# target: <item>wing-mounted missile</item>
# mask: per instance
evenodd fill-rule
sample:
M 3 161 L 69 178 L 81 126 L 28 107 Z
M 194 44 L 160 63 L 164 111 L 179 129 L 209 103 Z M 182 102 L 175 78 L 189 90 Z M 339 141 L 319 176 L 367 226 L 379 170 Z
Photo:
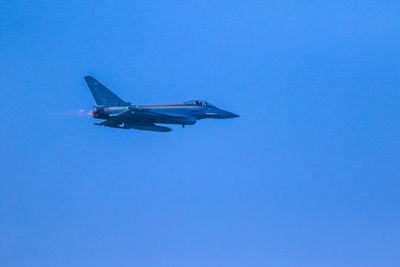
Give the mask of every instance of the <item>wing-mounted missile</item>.
M 115 128 L 123 128 L 120 124 L 114 121 L 110 120 L 105 120 L 103 121 L 98 123 L 94 123 L 95 125 L 108 127 Z
M 134 129 L 150 131 L 164 132 L 168 132 L 172 129 L 164 126 L 161 126 L 153 124 L 125 124 L 124 127 L 126 127 L 129 129 Z
M 171 131 L 171 129 L 167 127 L 161 126 L 151 123 L 138 124 L 126 123 L 119 123 L 115 121 L 109 120 L 104 120 L 104 121 L 97 123 L 93 123 L 96 125 L 113 128 L 126 129 L 134 129 L 150 131 L 163 132 L 167 132 Z

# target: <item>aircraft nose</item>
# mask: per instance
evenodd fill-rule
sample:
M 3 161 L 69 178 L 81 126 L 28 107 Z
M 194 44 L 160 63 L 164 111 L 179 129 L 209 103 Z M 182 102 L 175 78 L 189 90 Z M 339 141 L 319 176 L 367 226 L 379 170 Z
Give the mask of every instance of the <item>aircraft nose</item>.
M 228 118 L 233 118 L 240 117 L 240 116 L 234 113 L 230 112 L 229 113 Z
M 225 118 L 235 118 L 240 116 L 236 114 L 228 111 L 223 111 L 222 113 L 222 117 Z

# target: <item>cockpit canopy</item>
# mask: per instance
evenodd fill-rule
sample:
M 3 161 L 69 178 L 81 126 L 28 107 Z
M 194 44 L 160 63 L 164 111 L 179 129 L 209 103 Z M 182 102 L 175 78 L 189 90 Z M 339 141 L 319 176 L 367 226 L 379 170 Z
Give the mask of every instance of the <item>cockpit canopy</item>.
M 194 100 L 192 101 L 187 101 L 183 103 L 186 105 L 193 105 L 197 106 L 210 107 L 215 107 L 209 103 L 205 101 L 199 100 Z

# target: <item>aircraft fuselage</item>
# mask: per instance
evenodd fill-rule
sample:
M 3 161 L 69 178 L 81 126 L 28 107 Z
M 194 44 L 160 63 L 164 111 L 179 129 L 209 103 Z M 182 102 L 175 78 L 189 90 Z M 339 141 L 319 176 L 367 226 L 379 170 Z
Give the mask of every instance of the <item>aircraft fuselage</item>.
M 197 120 L 208 118 L 219 119 L 235 118 L 239 115 L 223 110 L 212 105 L 205 101 L 199 100 L 188 101 L 174 104 L 152 105 L 132 105 L 128 102 L 124 101 L 92 77 L 86 75 L 85 79 L 96 101 L 95 109 L 92 116 L 97 119 L 103 119 L 104 121 L 94 124 L 108 127 L 128 129 L 137 129 L 155 131 L 170 131 L 171 129 L 163 126 L 155 125 L 155 123 L 170 124 L 178 124 L 183 126 L 195 124 Z

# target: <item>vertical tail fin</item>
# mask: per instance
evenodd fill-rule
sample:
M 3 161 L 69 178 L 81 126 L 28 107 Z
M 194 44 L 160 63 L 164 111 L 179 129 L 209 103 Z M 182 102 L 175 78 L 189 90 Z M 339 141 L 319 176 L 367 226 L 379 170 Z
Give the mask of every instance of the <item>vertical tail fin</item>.
M 85 76 L 84 78 L 94 98 L 97 105 L 114 106 L 128 106 L 131 104 L 127 102 L 126 102 L 120 98 L 91 76 Z

